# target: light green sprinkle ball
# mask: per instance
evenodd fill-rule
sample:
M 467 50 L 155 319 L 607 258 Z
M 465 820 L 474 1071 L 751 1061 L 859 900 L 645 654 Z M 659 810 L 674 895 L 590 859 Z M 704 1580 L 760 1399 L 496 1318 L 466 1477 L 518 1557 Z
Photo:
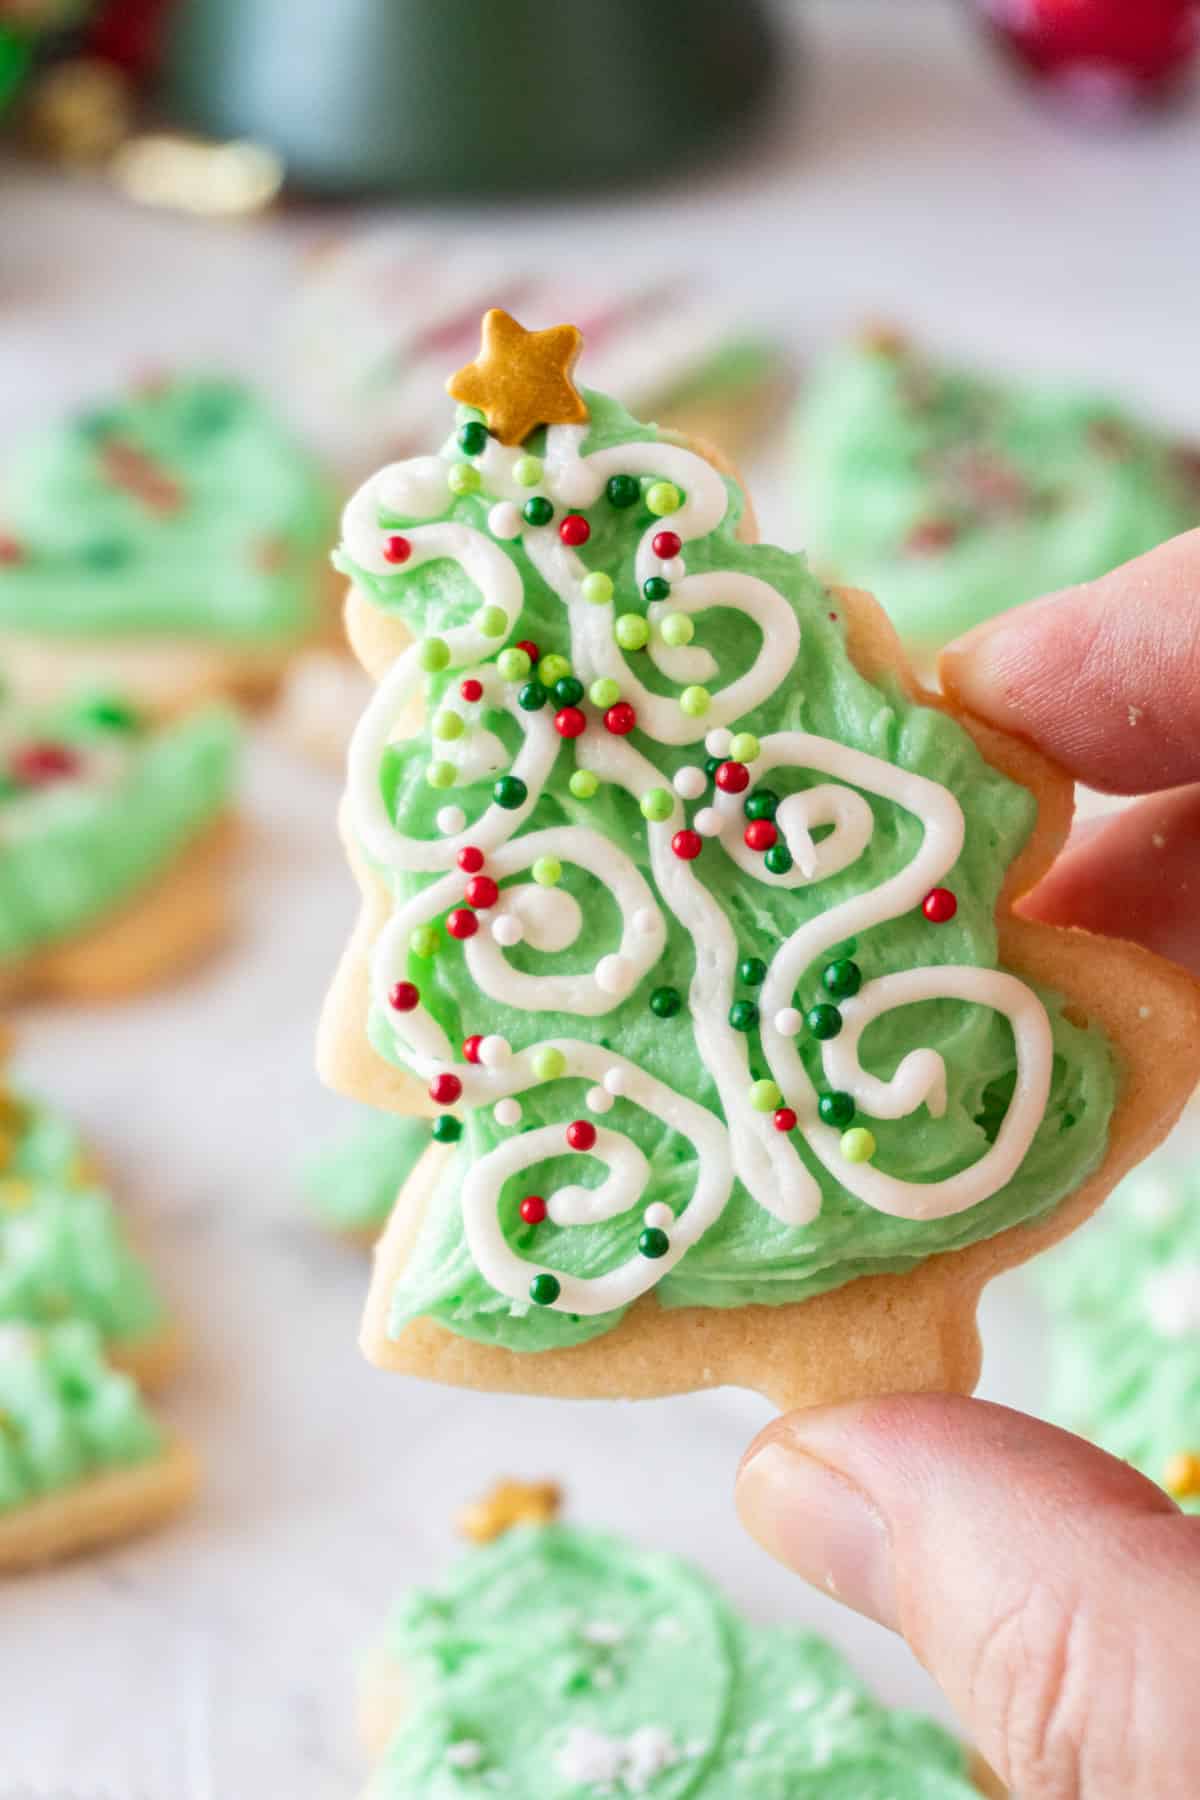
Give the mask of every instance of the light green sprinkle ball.
M 465 722 L 461 715 L 455 711 L 449 709 L 440 712 L 434 717 L 433 734 L 437 739 L 444 741 L 452 741 L 461 737 L 465 730 Z
M 507 682 L 523 681 L 529 674 L 531 667 L 531 660 L 527 652 L 514 646 L 503 650 L 497 659 L 497 668 L 502 678 Z
M 597 708 L 608 709 L 620 699 L 620 685 L 613 677 L 600 677 L 591 683 L 588 692 L 591 701 Z
M 680 612 L 671 612 L 660 621 L 659 629 L 663 642 L 672 647 L 685 646 L 692 641 L 695 631 L 694 621 L 690 615 Z
M 665 788 L 657 787 L 649 790 L 641 797 L 640 808 L 643 815 L 649 821 L 661 822 L 670 818 L 675 808 L 671 793 Z
M 508 626 L 507 615 L 502 607 L 489 605 L 480 609 L 475 616 L 475 625 L 482 635 L 493 638 L 504 636 Z
M 451 492 L 457 496 L 465 496 L 477 492 L 481 485 L 481 477 L 479 471 L 471 463 L 459 462 L 451 465 L 447 475 L 447 484 Z
M 586 769 L 578 769 L 572 773 L 568 783 L 571 794 L 579 800 L 589 800 L 597 793 L 600 784 L 599 779 L 594 772 Z
M 456 774 L 455 764 L 445 760 L 435 760 L 428 765 L 425 772 L 425 778 L 428 785 L 436 789 L 447 789 L 454 785 Z
M 523 455 L 514 463 L 512 473 L 517 485 L 533 488 L 541 481 L 543 474 L 543 465 L 540 459 L 532 455 Z
M 686 716 L 696 718 L 704 716 L 710 708 L 711 697 L 707 689 L 697 684 L 684 689 L 680 696 L 680 707 Z
M 551 1081 L 559 1078 L 566 1072 L 566 1056 L 557 1048 L 543 1047 L 534 1052 L 531 1059 L 531 1064 L 535 1077 L 541 1081 Z
M 551 653 L 542 657 L 538 665 L 538 678 L 544 686 L 551 687 L 557 681 L 571 675 L 571 665 L 569 659 L 561 654 Z
M 441 637 L 431 637 L 424 640 L 421 645 L 419 659 L 421 668 L 427 673 L 437 673 L 446 669 L 452 659 L 449 647 Z
M 756 736 L 748 732 L 739 732 L 733 736 L 729 751 L 729 759 L 740 763 L 748 764 L 756 760 L 760 754 L 761 746 Z
M 595 571 L 588 574 L 581 583 L 580 591 L 585 601 L 595 605 L 604 605 L 610 603 L 613 597 L 614 587 L 611 577 L 600 571 Z
M 614 634 L 618 644 L 623 650 L 636 651 L 644 648 L 649 638 L 649 627 L 645 618 L 638 614 L 628 613 L 619 616 L 615 621 Z
M 749 1093 L 750 1104 L 754 1110 L 761 1112 L 772 1112 L 780 1106 L 782 1098 L 781 1091 L 774 1081 L 767 1079 L 760 1079 L 752 1084 Z
M 852 1163 L 866 1163 L 874 1156 L 877 1147 L 874 1135 L 864 1127 L 853 1127 L 842 1135 L 840 1142 L 841 1153 L 846 1160 Z
M 540 857 L 533 863 L 531 872 L 534 880 L 539 886 L 552 887 L 560 881 L 562 876 L 562 865 L 558 858 L 548 855 Z
M 435 927 L 427 924 L 414 928 L 409 939 L 409 948 L 416 956 L 426 959 L 433 957 L 439 949 L 439 934 Z
M 667 516 L 677 511 L 682 505 L 682 496 L 679 489 L 671 482 L 655 482 L 647 491 L 645 497 L 647 507 L 652 514 L 659 517 Z

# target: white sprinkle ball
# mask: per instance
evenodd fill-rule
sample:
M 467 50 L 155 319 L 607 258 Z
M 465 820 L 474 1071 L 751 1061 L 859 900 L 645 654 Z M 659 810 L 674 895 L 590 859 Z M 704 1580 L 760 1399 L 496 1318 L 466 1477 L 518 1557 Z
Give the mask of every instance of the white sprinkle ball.
M 439 830 L 443 835 L 452 836 L 462 831 L 466 823 L 466 816 L 463 809 L 456 805 L 448 805 L 441 808 L 436 815 L 436 822 Z
M 728 756 L 732 742 L 732 733 L 728 728 L 718 727 L 708 732 L 705 741 L 706 749 L 710 755 L 724 758 Z
M 512 501 L 500 501 L 491 508 L 488 517 L 488 527 L 493 536 L 502 540 L 513 540 L 519 536 L 522 528 L 522 518 L 519 508 Z
M 715 837 L 721 834 L 724 823 L 721 813 L 714 807 L 709 806 L 701 809 L 694 815 L 693 826 L 702 837 Z
M 595 1086 L 588 1090 L 585 1099 L 588 1108 L 591 1112 L 599 1114 L 607 1113 L 613 1105 L 613 1098 L 603 1087 Z
M 681 556 L 666 560 L 661 566 L 661 575 L 670 582 L 677 582 L 683 579 L 686 574 L 686 564 Z
M 803 1024 L 803 1017 L 799 1010 L 793 1007 L 782 1008 L 775 1016 L 774 1021 L 775 1028 L 780 1035 L 786 1037 L 793 1037 L 799 1034 Z
M 625 993 L 631 985 L 634 975 L 634 967 L 628 959 L 619 955 L 611 954 L 601 958 L 595 969 L 595 978 L 597 986 L 605 993 L 616 995 Z
M 445 1752 L 445 1761 L 453 1767 L 466 1770 L 478 1767 L 483 1759 L 483 1748 L 476 1740 L 462 1739 L 450 1745 Z
M 614 1096 L 620 1096 L 625 1093 L 627 1085 L 626 1071 L 621 1066 L 614 1066 L 607 1071 L 603 1079 L 603 1085 L 607 1092 Z
M 500 1035 L 487 1035 L 482 1040 L 478 1048 L 479 1063 L 490 1069 L 500 1069 L 511 1063 L 513 1052 L 508 1040 Z
M 659 924 L 659 915 L 654 908 L 646 907 L 638 909 L 634 914 L 632 922 L 635 929 L 640 933 L 648 935 L 656 931 Z
M 661 1202 L 655 1202 L 646 1207 L 643 1217 L 645 1227 L 669 1231 L 675 1222 L 675 1216 L 670 1206 Z
M 704 793 L 707 785 L 707 779 L 703 769 L 696 765 L 685 765 L 678 770 L 673 779 L 674 788 L 681 797 L 687 800 L 694 800 Z
M 493 1110 L 493 1115 L 497 1123 L 503 1126 L 515 1126 L 520 1122 L 522 1115 L 522 1109 L 520 1104 L 515 1098 L 507 1097 L 497 1102 Z
M 519 943 L 523 936 L 523 928 L 520 921 L 515 915 L 505 913 L 499 915 L 492 921 L 490 929 L 494 940 L 502 947 L 512 947 Z

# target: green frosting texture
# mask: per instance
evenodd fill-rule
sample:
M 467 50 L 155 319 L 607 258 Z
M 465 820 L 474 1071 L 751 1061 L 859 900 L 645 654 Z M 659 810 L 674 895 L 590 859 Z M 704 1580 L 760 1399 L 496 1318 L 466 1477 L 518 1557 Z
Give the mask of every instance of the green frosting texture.
M 1089 1227 L 1048 1259 L 1039 1272 L 1039 1286 L 1053 1314 L 1051 1415 L 1165 1486 L 1169 1483 L 1172 1459 L 1193 1456 L 1200 1471 L 1200 1164 L 1181 1162 L 1169 1151 L 1127 1178 Z M 1175 1493 L 1184 1510 L 1200 1514 L 1200 1484 Z
M 437 1590 L 410 1594 L 393 1618 L 386 1651 L 400 1668 L 405 1717 L 368 1791 L 371 1800 L 457 1800 L 503 1792 L 552 1800 L 639 1794 L 669 1800 L 967 1800 L 973 1793 L 960 1746 L 929 1719 L 881 1707 L 831 1646 L 799 1629 L 759 1629 L 742 1622 L 703 1575 L 674 1555 L 641 1551 L 600 1533 L 549 1526 L 523 1528 L 464 1557 Z
M 330 1144 L 311 1157 L 304 1171 L 304 1185 L 309 1204 L 324 1224 L 336 1231 L 355 1232 L 381 1227 L 392 1210 L 398 1192 L 431 1141 L 429 1120 L 386 1116 L 372 1119 Z
M 48 710 L 24 707 L 11 695 L 0 694 L 0 962 L 86 929 L 154 880 L 227 808 L 233 795 L 240 733 L 234 713 L 214 706 L 159 728 L 145 724 L 119 700 L 97 695 Z
M 131 1250 L 109 1193 L 91 1176 L 77 1133 L 65 1118 L 30 1099 L 0 1096 L 0 1324 L 48 1325 L 68 1315 L 91 1324 L 111 1349 L 133 1345 L 163 1329 L 166 1310 L 144 1263 Z
M 225 378 L 187 377 L 156 383 L 51 428 L 13 457 L 0 480 L 0 530 L 7 552 L 0 560 L 0 630 L 63 637 L 175 637 L 247 647 L 272 646 L 305 636 L 318 620 L 319 566 L 334 533 L 334 498 L 315 466 L 251 390 Z
M 811 373 L 799 420 L 803 517 L 810 553 L 825 574 L 875 592 L 906 639 L 930 650 L 991 615 L 1043 593 L 1094 578 L 1200 522 L 1200 466 L 1101 394 L 1026 382 L 993 380 L 940 364 L 902 342 L 850 343 L 833 352 Z
M 763 972 L 797 928 L 901 875 L 922 850 L 923 822 L 897 801 L 786 760 L 758 778 L 751 753 L 745 803 L 789 800 L 830 784 L 869 810 L 870 839 L 846 866 L 796 886 L 740 865 L 726 844 L 707 841 L 687 867 L 737 936 L 737 975 L 723 1005 L 746 1047 L 745 1085 L 720 1093 L 712 1056 L 699 1050 L 693 1005 L 718 953 L 708 928 L 692 928 L 664 894 L 639 798 L 611 780 L 581 795 L 589 738 L 564 741 L 508 849 L 533 832 L 571 826 L 594 832 L 593 849 L 548 871 L 556 920 L 577 918 L 571 942 L 530 936 L 501 952 L 508 969 L 534 976 L 588 973 L 617 958 L 613 999 L 591 1015 L 482 994 L 467 958 L 490 931 L 493 909 L 478 912 L 479 938 L 460 942 L 446 924 L 463 899 L 450 850 L 435 876 L 377 863 L 400 910 L 436 881 L 449 882 L 447 903 L 390 970 L 418 989 L 421 1013 L 397 1012 L 378 981 L 366 1029 L 381 1056 L 424 1067 L 406 1046 L 412 1018 L 430 1016 L 454 1051 L 474 1034 L 503 1039 L 518 1060 L 557 1040 L 580 1040 L 630 1064 L 730 1129 L 750 1118 L 751 1082 L 769 1077 L 757 1014 Z M 799 626 L 799 646 L 789 673 L 786 658 L 732 729 L 757 736 L 802 731 L 938 783 L 956 798 L 966 822 L 962 852 L 944 879 L 958 903 L 951 920 L 931 924 L 918 902 L 825 953 L 800 975 L 789 1001 L 801 1013 L 832 1002 L 824 974 L 831 960 L 851 962 L 863 983 L 924 966 L 996 967 L 996 896 L 1035 819 L 1035 797 L 989 766 L 954 720 L 907 697 L 894 682 L 868 682 L 850 662 L 836 601 L 792 554 L 735 539 L 743 495 L 731 481 L 722 522 L 684 545 L 687 575 L 754 576 Z M 662 1306 L 795 1303 L 868 1273 L 902 1270 L 1050 1211 L 1101 1159 L 1118 1075 L 1103 1037 L 1068 1021 L 1053 993 L 1041 993 L 1054 1045 L 1046 1108 L 1015 1171 L 980 1202 L 941 1218 L 901 1217 L 864 1203 L 826 1163 L 792 1130 L 796 1178 L 815 1181 L 820 1210 L 805 1223 L 776 1216 L 736 1177 L 718 1216 L 653 1287 Z M 653 1206 L 668 1241 L 713 1163 L 660 1105 L 595 1090 L 599 1077 L 570 1074 L 521 1084 L 518 1133 L 590 1120 L 645 1156 L 645 1178 L 630 1204 L 590 1222 L 555 1222 L 554 1195 L 599 1185 L 605 1164 L 560 1144 L 504 1180 L 494 1204 L 505 1247 L 534 1267 L 589 1280 L 659 1252 L 644 1215 Z M 891 1006 L 865 1028 L 858 1051 L 863 1070 L 886 1082 L 914 1049 L 938 1052 L 945 1064 L 946 1106 L 936 1115 L 920 1102 L 903 1117 L 857 1115 L 874 1140 L 873 1170 L 916 1185 L 942 1181 L 976 1165 L 997 1139 L 1014 1090 L 1015 1037 L 1004 1014 L 965 998 L 939 997 Z M 624 1306 L 587 1314 L 503 1293 L 480 1269 L 464 1231 L 464 1186 L 485 1157 L 512 1141 L 514 1123 L 484 1103 L 465 1106 L 463 1137 L 432 1198 L 393 1300 L 391 1330 L 422 1314 L 478 1340 L 529 1351 L 575 1344 L 614 1327 Z M 520 702 L 484 702 L 457 742 L 479 757 L 449 789 L 430 785 L 430 767 L 448 753 L 436 717 L 459 709 L 461 668 L 429 674 L 425 688 L 433 731 L 389 743 L 374 779 L 399 838 L 437 849 L 448 801 L 465 813 L 465 839 L 489 811 L 522 740 Z M 601 497 L 583 509 L 591 534 L 579 554 L 588 570 L 612 578 L 611 614 L 645 617 L 649 603 L 634 565 L 639 543 L 652 528 L 656 432 L 595 393 L 582 453 L 642 451 L 628 506 Z M 339 562 L 369 599 L 428 638 L 473 619 L 482 592 L 448 556 L 379 574 L 344 548 Z M 495 540 L 522 578 L 523 610 L 493 651 L 530 639 L 544 657 L 573 655 L 566 609 L 522 536 Z M 712 694 L 754 668 L 763 633 L 732 600 L 695 611 L 693 648 L 713 659 Z M 634 864 L 662 918 L 662 951 L 630 987 L 620 971 L 630 921 L 614 896 L 608 862 L 620 852 Z M 709 755 L 702 730 L 678 745 L 638 724 L 627 740 L 651 765 L 669 804 L 676 776 L 711 808 L 718 755 Z M 439 518 L 489 534 L 495 495 L 448 496 Z M 640 650 L 625 659 L 654 694 L 676 698 L 681 688 Z M 807 1028 L 794 1040 L 809 1082 L 825 1091 L 821 1041 Z M 551 1216 L 530 1224 L 518 1208 L 530 1194 L 550 1204 Z M 546 915 L 523 867 L 525 918 Z M 420 533 L 408 517 L 387 516 L 380 530 Z M 602 708 L 582 696 L 590 731 L 603 731 Z M 453 1068 L 469 1085 L 473 1069 L 460 1055 Z M 449 467 L 462 457 L 453 438 L 443 453 Z M 512 882 L 501 870 L 499 908 Z M 542 454 L 542 433 L 525 448 Z
M 100 1337 L 90 1325 L 75 1320 L 43 1328 L 0 1323 L 0 1514 L 79 1483 L 93 1475 L 150 1460 L 164 1448 L 160 1430 L 141 1402 L 134 1382 L 105 1363 Z

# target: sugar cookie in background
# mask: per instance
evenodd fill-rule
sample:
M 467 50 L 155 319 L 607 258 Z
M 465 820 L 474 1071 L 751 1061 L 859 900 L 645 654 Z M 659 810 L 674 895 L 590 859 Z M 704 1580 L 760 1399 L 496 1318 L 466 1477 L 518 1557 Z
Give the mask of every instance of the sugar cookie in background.
M 1049 1411 L 1054 1418 L 1124 1460 L 1167 1489 L 1186 1511 L 1200 1513 L 1200 1163 L 1178 1141 L 1124 1181 L 1097 1221 L 1038 1269 L 1038 1286 L 1052 1314 Z
M 873 591 L 906 643 L 925 660 L 955 636 L 1010 606 L 1092 579 L 1200 522 L 1200 460 L 1109 397 L 1091 390 L 1043 381 L 994 378 L 945 364 L 891 330 L 868 331 L 828 353 L 808 374 L 798 413 L 800 515 L 807 548 L 819 574 Z
M 987 1279 L 1067 1233 L 1166 1131 L 1200 1073 L 1200 991 L 1189 977 L 1135 948 L 1014 918 L 1010 907 L 1057 855 L 1070 821 L 1071 784 L 1034 752 L 920 694 L 882 612 L 866 596 L 825 591 L 796 556 L 741 541 L 745 497 L 733 477 L 589 389 L 581 425 L 571 371 L 580 341 L 569 329 L 530 333 L 489 313 L 480 354 L 450 385 L 473 400 L 440 451 L 388 467 L 346 509 L 339 565 L 350 579 L 353 639 L 379 686 L 351 745 L 344 826 L 365 909 L 326 1006 L 319 1060 L 333 1087 L 395 1113 L 442 1111 L 459 1131 L 418 1163 L 379 1245 L 364 1331 L 366 1354 L 381 1366 L 474 1387 L 633 1398 L 731 1382 L 756 1387 L 782 1406 L 895 1389 L 970 1388 L 978 1375 L 977 1296 Z M 392 734 L 417 695 L 429 720 L 417 734 Z
M 311 1154 L 303 1170 L 303 1185 L 310 1209 L 322 1224 L 335 1235 L 365 1245 L 372 1244 L 395 1206 L 396 1198 L 416 1164 L 432 1143 L 430 1119 L 373 1115 Z M 457 1121 L 436 1121 L 439 1131 Z
M 756 1626 L 742 1618 L 703 1573 L 674 1554 L 641 1548 L 607 1533 L 550 1523 L 520 1525 L 482 1547 L 468 1550 L 436 1586 L 405 1595 L 392 1616 L 385 1639 L 365 1666 L 362 1700 L 363 1733 L 378 1760 L 364 1800 L 455 1800 L 466 1791 L 504 1792 L 553 1800 L 596 1794 L 640 1794 L 720 1800 L 743 1794 L 840 1794 L 912 1800 L 967 1800 L 978 1793 L 964 1747 L 931 1719 L 882 1706 L 834 1648 L 814 1634 L 786 1626 Z
M 335 513 L 333 493 L 314 462 L 251 390 L 227 378 L 188 375 L 149 381 L 122 396 L 48 427 L 0 463 L 0 665 L 29 692 L 54 697 L 86 685 L 115 686 L 144 706 L 170 712 L 216 693 L 256 699 L 272 691 L 296 649 L 328 633 L 332 616 L 328 563 Z
M 96 692 L 45 704 L 27 704 L 12 683 L 0 690 L 0 1000 L 39 994 L 81 1000 L 115 997 L 165 979 L 211 948 L 225 931 L 228 848 L 231 838 L 240 730 L 230 710 L 215 705 L 162 724 L 154 723 L 119 692 Z

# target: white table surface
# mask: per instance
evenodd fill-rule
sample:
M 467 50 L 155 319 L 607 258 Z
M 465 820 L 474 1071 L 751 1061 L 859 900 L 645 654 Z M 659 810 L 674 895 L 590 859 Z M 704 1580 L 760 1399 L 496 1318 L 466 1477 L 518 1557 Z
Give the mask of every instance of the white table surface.
M 195 978 L 166 994 L 91 1014 L 39 1008 L 21 1016 L 19 1068 L 30 1084 L 72 1111 L 94 1137 L 186 1322 L 194 1350 L 168 1410 L 202 1449 L 208 1476 L 195 1512 L 164 1535 L 6 1587 L 0 1602 L 0 1792 L 70 1800 L 346 1800 L 363 1777 L 353 1726 L 353 1663 L 403 1584 L 430 1576 L 451 1552 L 450 1511 L 500 1472 L 565 1477 L 576 1516 L 693 1552 L 761 1618 L 799 1617 L 835 1635 L 892 1701 L 936 1706 L 930 1683 L 898 1642 L 786 1580 L 738 1533 L 729 1492 L 737 1456 L 767 1408 L 734 1392 L 632 1407 L 563 1405 L 458 1394 L 382 1376 L 358 1359 L 354 1339 L 366 1272 L 361 1258 L 322 1240 L 301 1211 L 294 1175 L 305 1150 L 351 1110 L 319 1089 L 311 1069 L 314 1016 L 355 907 L 332 824 L 338 784 L 261 729 L 251 751 L 235 942 Z M 863 313 L 893 315 L 943 343 L 996 362 L 1101 377 L 1179 427 L 1200 431 L 1197 355 L 1199 112 L 1111 139 L 1075 135 L 1036 111 L 979 51 L 955 9 L 827 0 L 809 8 L 807 81 L 790 81 L 771 133 L 725 169 L 633 200 L 460 215 L 462 228 L 511 242 L 515 253 L 696 270 L 741 313 L 774 326 L 800 354 Z M 148 363 L 213 360 L 262 373 L 304 240 L 331 221 L 312 212 L 235 230 L 133 211 L 99 188 L 0 163 L 0 438 Z M 987 1300 L 987 1393 L 1035 1407 L 1040 1393 L 1039 1321 L 1018 1280 L 1008 1279 Z M 767 534 L 794 545 L 802 531 L 775 448 L 758 490 Z

